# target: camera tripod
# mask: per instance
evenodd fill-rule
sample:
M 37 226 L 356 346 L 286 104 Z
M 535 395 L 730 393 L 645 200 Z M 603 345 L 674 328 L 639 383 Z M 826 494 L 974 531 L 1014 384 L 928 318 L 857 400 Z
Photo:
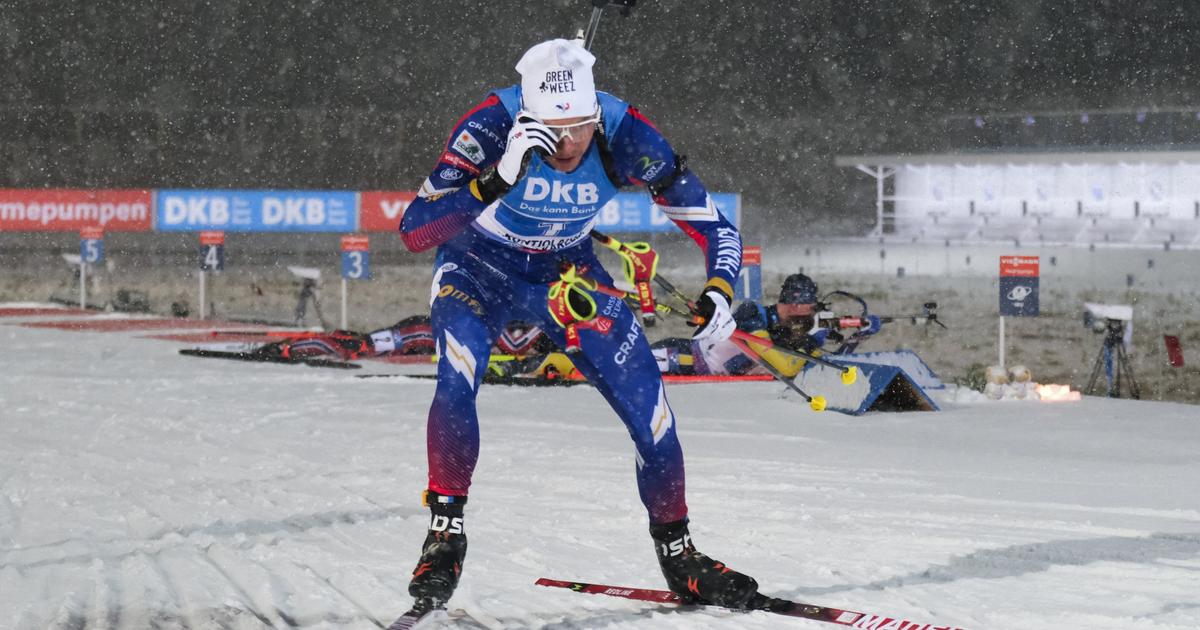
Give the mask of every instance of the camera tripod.
M 1104 339 L 1086 387 L 1083 392 L 1089 395 L 1093 394 L 1097 380 L 1103 367 L 1107 385 L 1106 396 L 1117 398 L 1121 397 L 1122 379 L 1128 380 L 1129 398 L 1140 399 L 1140 390 L 1125 350 L 1123 339 L 1123 321 L 1116 319 L 1106 319 Z
M 316 280 L 309 278 L 303 278 L 301 289 L 298 295 L 298 300 L 294 314 L 295 318 L 294 323 L 297 327 L 303 326 L 307 311 L 307 304 L 310 299 L 315 312 L 322 328 L 328 329 L 328 326 L 321 312 L 316 290 L 317 285 Z

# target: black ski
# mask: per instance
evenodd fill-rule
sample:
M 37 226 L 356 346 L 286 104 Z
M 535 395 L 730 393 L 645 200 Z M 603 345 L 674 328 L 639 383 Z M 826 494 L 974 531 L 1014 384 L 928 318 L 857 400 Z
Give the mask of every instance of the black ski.
M 316 358 L 288 358 L 270 355 L 265 353 L 226 351 L 190 348 L 178 350 L 180 354 L 187 356 L 226 359 L 253 362 L 292 364 L 314 367 L 348 369 L 360 369 L 361 365 L 345 361 Z

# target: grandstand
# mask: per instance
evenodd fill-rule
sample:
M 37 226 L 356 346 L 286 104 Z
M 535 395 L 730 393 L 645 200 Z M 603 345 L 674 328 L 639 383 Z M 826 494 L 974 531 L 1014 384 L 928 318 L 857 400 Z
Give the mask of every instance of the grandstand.
M 876 223 L 870 236 L 893 242 L 996 243 L 1066 246 L 1200 249 L 1200 151 L 1189 136 L 1185 144 L 1163 136 L 1136 146 L 1120 144 L 1120 151 L 1102 143 L 1073 146 L 1061 126 L 1047 126 L 1057 131 L 1051 142 L 1024 129 L 1023 143 L 1011 142 L 1012 136 L 994 141 L 990 149 L 969 142 L 967 149 L 939 154 L 846 156 L 836 158 L 835 165 L 855 168 L 873 177 L 876 190 Z M 1131 124 L 1138 124 L 1138 114 L 1130 114 Z M 975 127 L 981 130 L 986 126 L 978 118 Z

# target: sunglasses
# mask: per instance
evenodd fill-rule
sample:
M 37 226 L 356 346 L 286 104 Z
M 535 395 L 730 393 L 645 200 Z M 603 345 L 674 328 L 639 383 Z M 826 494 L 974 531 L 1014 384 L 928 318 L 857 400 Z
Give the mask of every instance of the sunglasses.
M 599 122 L 601 118 L 601 114 L 598 110 L 592 117 L 580 122 L 567 125 L 545 125 L 554 135 L 557 141 L 561 141 L 565 139 L 569 139 L 574 140 L 582 137 L 589 131 L 589 127 L 593 126 Z M 580 134 L 578 137 L 574 134 Z

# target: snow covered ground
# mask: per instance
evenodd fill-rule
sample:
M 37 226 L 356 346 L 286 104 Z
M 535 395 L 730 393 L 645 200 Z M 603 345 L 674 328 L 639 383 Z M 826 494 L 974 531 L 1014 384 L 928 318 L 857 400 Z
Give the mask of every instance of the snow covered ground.
M 3 318 L 0 329 L 0 628 L 369 628 L 388 623 L 411 603 L 405 589 L 428 518 L 417 498 L 425 479 L 424 423 L 434 383 L 410 378 L 355 378 L 354 372 L 197 359 L 176 355 L 178 344 L 141 338 L 139 332 L 81 332 L 21 327 L 21 318 Z M 941 413 L 845 415 L 813 412 L 777 383 L 672 386 L 669 390 L 687 460 L 692 529 L 700 549 L 758 578 L 763 590 L 778 596 L 972 629 L 1200 628 L 1200 408 L 1188 405 L 1088 398 L 1078 403 L 956 402 L 943 395 Z M 648 587 L 662 587 L 634 484 L 634 452 L 621 425 L 592 388 L 488 388 L 479 394 L 484 444 L 466 520 L 471 543 L 461 586 L 451 603 L 489 628 L 820 628 L 828 624 L 757 614 L 693 611 L 535 587 L 538 576 Z

